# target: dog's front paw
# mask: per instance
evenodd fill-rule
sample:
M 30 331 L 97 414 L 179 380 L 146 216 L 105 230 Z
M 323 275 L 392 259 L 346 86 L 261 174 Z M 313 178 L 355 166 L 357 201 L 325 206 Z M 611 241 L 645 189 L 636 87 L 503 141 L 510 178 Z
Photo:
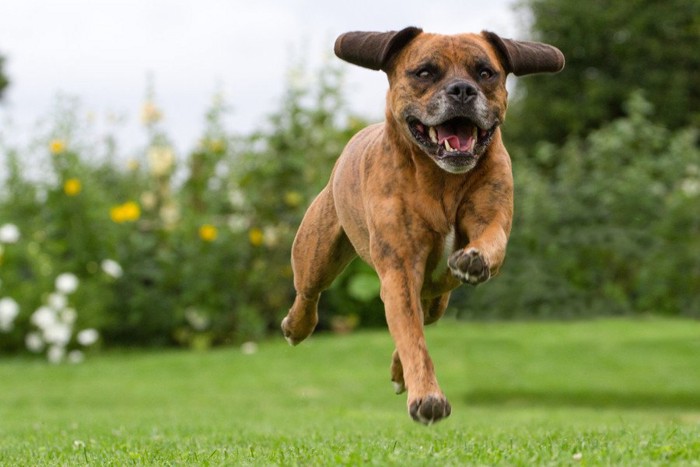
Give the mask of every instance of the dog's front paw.
M 423 398 L 415 400 L 409 403 L 409 413 L 413 420 L 422 423 L 426 425 L 430 425 L 443 419 L 448 417 L 451 413 L 451 407 L 446 398 L 442 395 L 429 395 Z
M 453 276 L 464 282 L 474 285 L 487 281 L 490 277 L 490 273 L 489 266 L 481 253 L 475 248 L 468 248 L 456 251 L 450 257 L 448 261 L 448 265 Z

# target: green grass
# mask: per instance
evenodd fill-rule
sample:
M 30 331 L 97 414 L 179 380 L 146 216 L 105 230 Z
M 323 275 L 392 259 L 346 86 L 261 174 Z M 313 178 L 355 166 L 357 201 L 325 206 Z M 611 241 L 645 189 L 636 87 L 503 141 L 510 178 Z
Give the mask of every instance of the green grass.
M 652 319 L 638 320 L 619 319 L 566 323 L 458 323 L 447 320 L 427 329 L 428 341 L 442 387 L 453 405 L 453 416 L 429 428 L 412 422 L 406 412 L 405 397 L 392 394 L 388 368 L 393 347 L 387 331 L 364 332 L 346 336 L 320 335 L 292 349 L 281 338 L 262 343 L 254 355 L 245 355 L 235 348 L 202 353 L 178 351 L 156 352 L 109 352 L 93 356 L 78 366 L 51 366 L 35 359 L 15 358 L 0 361 L 0 464 L 5 465 L 335 465 L 700 465 L 700 322 Z

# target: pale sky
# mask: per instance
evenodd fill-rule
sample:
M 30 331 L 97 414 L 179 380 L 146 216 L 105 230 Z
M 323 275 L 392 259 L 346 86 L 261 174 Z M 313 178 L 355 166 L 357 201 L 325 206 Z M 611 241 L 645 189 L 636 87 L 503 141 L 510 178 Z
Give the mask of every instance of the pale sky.
M 237 0 L 0 0 L 0 54 L 6 57 L 6 73 L 12 82 L 0 104 L 0 137 L 11 144 L 22 145 L 34 135 L 37 120 L 48 117 L 58 93 L 79 98 L 81 112 L 90 113 L 99 122 L 114 113 L 125 118 L 119 138 L 123 147 L 141 147 L 146 138 L 138 120 L 150 75 L 153 81 L 157 101 L 165 115 L 164 126 L 180 154 L 194 148 L 203 128 L 204 114 L 218 89 L 233 108 L 228 124 L 240 134 L 262 126 L 267 115 L 279 106 L 287 72 L 295 59 L 307 60 L 311 71 L 326 59 L 338 60 L 331 54 L 336 36 L 350 30 L 391 30 L 413 25 L 438 33 L 477 32 L 486 28 L 507 37 L 522 37 L 523 21 L 513 10 L 513 0 L 405 0 L 399 1 Z M 347 97 L 352 109 L 369 118 L 381 119 L 387 83 L 384 74 L 347 65 Z

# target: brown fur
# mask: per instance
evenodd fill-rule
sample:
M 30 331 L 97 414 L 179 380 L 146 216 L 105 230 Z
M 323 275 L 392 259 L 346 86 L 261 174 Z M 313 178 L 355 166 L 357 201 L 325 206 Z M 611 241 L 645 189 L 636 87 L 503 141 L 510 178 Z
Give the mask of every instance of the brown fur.
M 447 36 L 410 31 L 408 43 L 406 29 L 398 47 L 390 33 L 352 33 L 339 48 L 343 35 L 336 44 L 336 52 L 343 58 L 342 46 L 351 51 L 353 60 L 366 67 L 386 70 L 390 85 L 386 103 L 386 122 L 366 128 L 351 139 L 336 164 L 327 186 L 311 204 L 299 228 L 291 254 L 297 298 L 281 326 L 288 341 L 296 345 L 312 333 L 318 321 L 317 306 L 319 295 L 356 255 L 375 268 L 380 280 L 388 327 L 396 345 L 390 373 L 398 393 L 408 389 L 408 413 L 417 421 L 429 424 L 449 415 L 451 408 L 439 386 L 423 335 L 423 326 L 438 320 L 445 311 L 451 290 L 463 280 L 475 285 L 496 275 L 503 262 L 513 214 L 513 183 L 510 158 L 501 140 L 500 127 L 507 107 L 506 76 L 512 70 L 505 68 L 504 47 L 496 45 L 488 35 L 468 34 Z M 452 111 L 454 106 L 461 114 L 479 115 L 495 129 L 482 153 L 456 160 L 460 164 L 472 157 L 473 167 L 459 166 L 454 174 L 446 169 L 417 142 L 406 121 L 414 116 L 425 122 Z M 471 110 L 449 87 L 453 83 L 466 83 L 479 91 Z M 418 77 L 417 70 L 429 62 L 440 70 L 432 80 Z M 442 259 L 450 232 L 454 232 L 454 246 L 447 266 Z M 494 74 L 489 80 L 478 74 L 484 65 Z M 363 38 L 362 48 L 352 49 L 354 36 Z M 363 48 L 378 50 L 374 56 L 361 56 Z

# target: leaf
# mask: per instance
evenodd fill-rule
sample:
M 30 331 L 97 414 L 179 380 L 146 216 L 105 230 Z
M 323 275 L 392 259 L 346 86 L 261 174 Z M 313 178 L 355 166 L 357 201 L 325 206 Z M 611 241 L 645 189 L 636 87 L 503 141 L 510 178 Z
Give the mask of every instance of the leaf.
M 368 302 L 379 296 L 380 290 L 380 282 L 375 274 L 359 273 L 350 278 L 348 285 L 348 292 L 351 297 L 362 302 Z

